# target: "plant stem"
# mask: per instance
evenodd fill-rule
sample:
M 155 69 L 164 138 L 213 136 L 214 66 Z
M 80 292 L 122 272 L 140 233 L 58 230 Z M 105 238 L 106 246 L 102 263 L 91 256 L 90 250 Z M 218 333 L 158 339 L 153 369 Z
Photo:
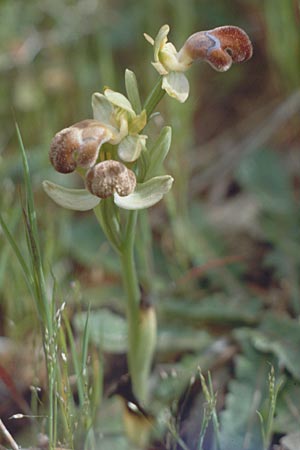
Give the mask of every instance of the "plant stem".
M 145 388 L 145 381 L 141 379 L 138 361 L 139 327 L 139 314 L 140 292 L 134 257 L 134 250 L 135 234 L 138 211 L 130 211 L 128 218 L 127 227 L 120 255 L 122 270 L 123 281 L 127 297 L 126 311 L 128 324 L 128 360 L 129 370 L 131 377 L 133 392 L 139 400 L 143 400 L 146 395 Z
M 154 350 L 156 341 L 156 320 L 154 308 L 150 307 L 144 311 L 141 304 L 141 295 L 135 263 L 134 250 L 138 211 L 130 211 L 128 217 L 126 230 L 123 242 L 119 249 L 124 287 L 126 291 L 127 299 L 126 310 L 128 326 L 128 361 L 129 371 L 131 378 L 133 392 L 138 400 L 146 404 L 148 391 L 148 379 Z M 162 79 L 160 76 L 157 82 L 148 96 L 143 107 L 146 111 L 148 119 L 157 105 L 163 97 L 165 92 L 162 88 Z
M 152 90 L 149 94 L 147 98 L 143 107 L 143 109 L 145 109 L 147 114 L 147 118 L 149 118 L 152 113 L 157 105 L 164 96 L 165 92 L 162 88 L 162 77 L 159 77 L 159 78 L 156 83 Z

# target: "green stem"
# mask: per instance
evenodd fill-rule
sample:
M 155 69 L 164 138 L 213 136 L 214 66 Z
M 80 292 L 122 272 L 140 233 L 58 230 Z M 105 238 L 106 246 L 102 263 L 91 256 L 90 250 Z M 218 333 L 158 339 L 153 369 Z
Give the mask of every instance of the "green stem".
M 137 360 L 139 331 L 139 314 L 140 292 L 134 257 L 134 246 L 137 217 L 137 211 L 130 211 L 129 214 L 125 236 L 121 250 L 120 256 L 123 280 L 127 298 L 126 310 L 128 325 L 128 360 L 129 370 L 131 377 L 133 390 L 137 398 L 141 398 L 144 397 L 144 390 L 143 381 L 140 379 Z
M 115 217 L 111 217 L 111 216 L 108 212 L 108 205 L 104 203 L 111 199 L 106 199 L 102 201 L 101 200 L 100 204 L 95 207 L 94 210 L 95 215 L 105 235 L 118 255 L 120 251 L 120 237 L 118 233 L 118 229 L 116 227 L 116 222 Z
M 148 379 L 156 341 L 156 328 L 155 311 L 151 310 L 146 318 L 146 313 L 142 311 L 139 285 L 135 262 L 134 253 L 135 238 L 138 213 L 137 211 L 130 211 L 128 217 L 127 226 L 122 246 L 120 248 L 120 256 L 122 271 L 123 281 L 127 297 L 126 311 L 128 324 L 128 364 L 131 377 L 133 391 L 138 400 L 143 403 L 146 403 L 148 390 Z M 162 88 L 162 77 L 160 77 L 148 96 L 143 107 L 146 111 L 148 119 L 157 105 L 163 97 L 165 92 Z
M 156 341 L 156 322 L 155 311 L 151 305 L 146 307 L 141 302 L 141 297 L 134 255 L 134 251 L 138 211 L 128 211 L 127 222 L 126 229 L 122 239 L 119 219 L 116 214 L 115 206 L 112 202 L 113 199 L 105 199 L 93 210 L 106 236 L 120 257 L 123 281 L 127 298 L 126 307 L 126 311 L 128 327 L 128 365 L 131 378 L 133 392 L 139 402 L 146 403 L 148 390 L 148 381 L 150 369 Z M 166 92 L 162 88 L 162 79 L 161 76 L 147 98 L 143 108 L 149 117 Z
M 152 90 L 149 94 L 145 102 L 143 109 L 145 109 L 147 114 L 147 118 L 149 118 L 152 113 L 157 105 L 165 95 L 165 91 L 162 88 L 162 77 L 159 77 L 159 78 L 156 83 Z

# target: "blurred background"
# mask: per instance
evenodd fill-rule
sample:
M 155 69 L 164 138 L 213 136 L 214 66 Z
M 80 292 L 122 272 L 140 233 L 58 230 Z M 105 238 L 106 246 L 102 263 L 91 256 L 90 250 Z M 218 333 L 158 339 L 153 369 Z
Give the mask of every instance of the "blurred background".
M 153 287 L 158 303 L 159 319 L 162 327 L 171 317 L 175 326 L 183 323 L 187 329 L 207 327 L 209 337 L 231 336 L 237 324 L 260 326 L 260 311 L 270 311 L 288 318 L 300 318 L 300 230 L 299 226 L 300 168 L 300 5 L 298 0 L 139 0 L 84 0 L 80 1 L 54 0 L 1 0 L 0 7 L 0 207 L 12 232 L 25 248 L 21 216 L 22 166 L 15 129 L 15 119 L 19 125 L 30 164 L 45 265 L 50 274 L 52 270 L 59 285 L 59 294 L 75 312 L 90 306 L 95 309 L 106 304 L 113 310 L 122 311 L 119 300 L 121 290 L 118 263 L 98 229 L 92 213 L 79 214 L 61 209 L 48 198 L 41 188 L 42 180 L 47 179 L 74 187 L 79 182 L 73 175 L 61 176 L 53 171 L 48 159 L 49 143 L 58 130 L 91 116 L 91 94 L 107 86 L 124 93 L 124 72 L 127 67 L 135 72 L 144 100 L 156 79 L 156 71 L 151 67 L 152 49 L 143 37 L 144 31 L 153 37 L 164 23 L 172 27 L 168 38 L 179 49 L 187 37 L 195 32 L 227 24 L 237 25 L 245 30 L 253 41 L 254 55 L 247 63 L 233 66 L 227 73 L 216 73 L 208 64 L 198 63 L 187 73 L 191 88 L 189 100 L 183 105 L 165 97 L 159 107 L 161 125 L 170 124 L 173 128 L 173 141 L 167 162 L 167 170 L 175 179 L 174 188 L 165 203 L 151 209 L 150 214 L 154 241 L 151 257 L 138 247 L 141 276 Z M 35 310 L 19 268 L 6 241 L 0 237 L 0 335 L 15 342 L 35 340 L 32 333 Z M 15 358 L 4 347 L 8 368 L 21 364 L 24 379 L 20 384 L 28 386 L 36 375 L 30 366 L 32 355 Z M 183 353 L 196 351 L 192 344 L 185 341 L 181 348 Z M 9 407 L 0 402 L 0 414 L 7 415 Z M 118 372 L 115 359 L 111 366 Z

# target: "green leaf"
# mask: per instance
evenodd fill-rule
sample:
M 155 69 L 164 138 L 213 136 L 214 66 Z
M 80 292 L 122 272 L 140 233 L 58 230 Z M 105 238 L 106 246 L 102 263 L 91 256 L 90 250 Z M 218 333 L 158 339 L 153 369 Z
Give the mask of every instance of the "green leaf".
M 64 187 L 49 181 L 45 180 L 43 183 L 43 187 L 48 196 L 55 202 L 59 205 L 65 208 L 77 211 L 86 211 L 92 209 L 98 205 L 100 201 L 99 198 L 91 194 L 85 189 L 72 189 Z
M 188 301 L 183 299 L 177 300 L 172 299 L 168 300 L 166 298 L 160 307 L 161 314 L 165 317 L 183 320 L 198 324 L 204 322 L 208 322 L 226 324 L 245 323 L 252 324 L 258 321 L 262 309 L 262 305 L 260 301 L 254 298 L 250 298 L 247 302 L 245 299 L 234 298 L 230 298 L 216 294 L 203 299 L 199 302 Z
M 206 331 L 202 330 L 196 330 L 190 327 L 181 326 L 180 329 L 176 326 L 165 326 L 160 328 L 158 335 L 158 351 L 166 353 L 171 353 L 173 352 L 178 353 L 186 351 L 195 351 L 199 352 L 200 350 L 208 347 L 212 343 L 212 339 L 210 335 Z
M 270 313 L 271 314 L 266 315 L 259 328 L 254 330 L 249 330 L 249 335 L 251 338 L 253 343 L 258 350 L 265 352 L 270 352 L 277 356 L 281 364 L 289 370 L 296 379 L 300 380 L 300 360 L 299 356 L 300 342 L 300 326 L 298 321 L 290 319 L 286 317 L 281 317 Z
M 138 184 L 134 192 L 126 197 L 122 197 L 115 193 L 114 196 L 114 201 L 116 205 L 122 208 L 129 210 L 136 210 L 141 209 L 148 208 L 154 205 L 161 200 L 164 195 L 172 188 L 173 178 L 169 175 L 165 175 L 152 178 L 144 183 Z
M 125 74 L 125 83 L 127 95 L 130 102 L 133 108 L 138 115 L 142 110 L 140 96 L 136 77 L 134 72 L 128 69 L 126 69 Z
M 289 379 L 286 383 L 283 388 L 279 393 L 277 401 L 276 415 L 274 421 L 274 431 L 279 434 L 290 433 L 296 432 L 299 430 L 300 406 L 300 385 L 292 379 Z
M 183 73 L 179 72 L 171 72 L 167 75 L 163 76 L 162 89 L 166 90 L 166 91 L 170 97 L 174 98 L 180 102 L 180 103 L 184 103 L 188 97 L 189 93 L 189 83 L 186 77 Z
M 172 131 L 171 127 L 167 126 L 162 129 L 158 138 L 152 147 L 149 151 L 149 155 L 151 159 L 147 172 L 147 179 L 152 178 L 150 177 L 155 176 L 161 167 L 169 151 L 171 143 L 172 135 Z
M 235 378 L 229 384 L 229 389 L 225 403 L 225 409 L 220 416 L 220 423 L 221 427 L 220 434 L 220 441 L 222 444 L 222 450 L 263 450 L 263 445 L 260 430 L 260 421 L 256 411 L 261 409 L 261 403 L 267 396 L 267 380 L 269 368 L 264 356 L 255 350 L 249 345 L 244 345 L 244 354 L 239 356 L 238 355 L 235 373 Z M 246 344 L 248 343 L 248 339 L 246 339 Z
M 257 151 L 245 156 L 241 163 L 237 173 L 240 182 L 250 191 L 256 196 L 263 209 L 270 212 L 283 214 L 292 212 L 294 208 L 293 194 L 290 181 L 282 160 L 277 153 L 267 150 L 260 149 Z
M 128 136 L 121 141 L 118 147 L 118 155 L 122 161 L 128 162 L 132 162 L 136 161 L 139 157 L 142 150 L 143 146 L 145 146 L 146 137 L 141 135 L 136 135 L 138 136 Z
M 113 353 L 125 353 L 127 350 L 127 325 L 126 320 L 122 317 L 106 309 L 92 312 L 89 318 L 89 338 L 91 342 L 100 347 L 102 351 Z M 83 332 L 85 327 L 87 312 L 76 314 L 75 321 L 75 327 L 79 330 Z

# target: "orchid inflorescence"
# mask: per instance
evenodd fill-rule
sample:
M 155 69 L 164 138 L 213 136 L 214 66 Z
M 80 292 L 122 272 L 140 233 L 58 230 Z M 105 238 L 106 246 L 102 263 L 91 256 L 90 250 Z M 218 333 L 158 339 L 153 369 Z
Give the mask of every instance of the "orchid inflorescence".
M 126 312 L 128 324 L 127 361 L 133 393 L 140 404 L 146 405 L 148 401 L 148 381 L 157 339 L 155 310 L 151 302 L 145 308 L 135 261 L 135 249 L 137 225 L 143 225 L 138 220 L 138 210 L 148 208 L 156 204 L 172 187 L 173 179 L 171 175 L 163 174 L 163 164 L 171 145 L 171 128 L 165 125 L 154 142 L 147 134 L 147 126 L 158 103 L 165 93 L 182 103 L 187 99 L 189 92 L 189 83 L 184 73 L 194 61 L 201 60 L 207 61 L 216 71 L 227 71 L 232 63 L 245 61 L 252 56 L 252 48 L 251 43 L 246 33 L 238 27 L 226 26 L 196 33 L 190 36 L 178 52 L 173 44 L 168 41 L 169 25 L 163 25 L 154 39 L 145 34 L 146 39 L 154 48 L 154 60 L 152 64 L 160 76 L 142 108 L 136 77 L 132 71 L 126 69 L 125 76 L 126 96 L 107 87 L 103 93 L 94 93 L 92 97 L 93 118 L 81 121 L 58 132 L 52 140 L 50 150 L 50 160 L 56 171 L 65 174 L 76 172 L 81 176 L 84 182 L 84 189 L 70 189 L 48 181 L 44 181 L 44 189 L 55 202 L 66 208 L 82 211 L 93 209 L 96 217 L 109 242 L 119 255 L 126 299 Z M 128 434 L 134 429 L 134 436 L 146 443 L 148 431 L 138 433 L 128 422 Z M 151 239 L 148 224 L 144 220 L 143 232 Z
M 77 210 L 86 210 L 96 207 L 101 200 L 112 196 L 116 205 L 125 209 L 140 209 L 150 207 L 160 200 L 171 187 L 174 179 L 169 175 L 159 175 L 148 167 L 159 169 L 169 149 L 172 129 L 166 127 L 150 151 L 147 147 L 147 137 L 143 131 L 149 119 L 145 109 L 141 110 L 137 84 L 133 72 L 127 70 L 125 76 L 128 98 L 122 94 L 107 88 L 103 93 L 93 93 L 92 102 L 94 119 L 84 120 L 58 132 L 52 140 L 50 151 L 50 161 L 57 171 L 63 173 L 78 172 L 84 179 L 86 189 L 68 189 L 48 181 L 44 181 L 44 187 L 49 196 L 60 205 Z M 240 28 L 233 26 L 225 26 L 206 31 L 197 32 L 189 37 L 178 52 L 173 44 L 168 41 L 169 25 L 163 25 L 154 39 L 145 33 L 145 38 L 154 48 L 154 60 L 152 64 L 162 78 L 161 87 L 167 94 L 183 103 L 189 95 L 189 83 L 184 73 L 194 61 L 201 60 L 207 61 L 216 71 L 227 71 L 232 63 L 245 61 L 252 56 L 252 45 L 246 33 Z M 157 147 L 163 147 L 162 154 L 158 155 Z

